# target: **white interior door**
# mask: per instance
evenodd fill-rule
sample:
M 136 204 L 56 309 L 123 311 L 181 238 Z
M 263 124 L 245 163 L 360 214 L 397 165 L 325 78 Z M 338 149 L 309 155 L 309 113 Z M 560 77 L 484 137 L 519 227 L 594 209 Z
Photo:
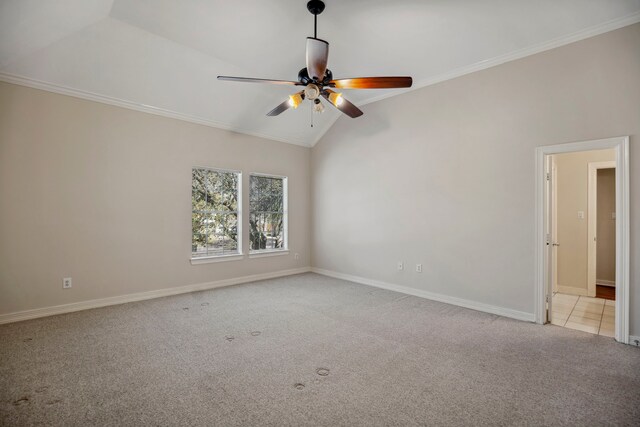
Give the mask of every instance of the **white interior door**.
M 557 168 L 555 156 L 549 156 L 551 159 L 551 181 L 549 185 L 551 193 L 550 197 L 551 203 L 550 208 L 551 222 L 550 226 L 551 234 L 551 243 L 550 247 L 552 260 L 551 261 L 550 267 L 552 271 L 552 292 L 558 292 L 558 246 L 560 245 L 558 241 L 558 231 L 557 227 L 558 223 L 557 218 L 557 193 Z
M 545 182 L 544 189 L 545 195 L 544 199 L 545 203 L 545 232 L 546 240 L 545 251 L 546 273 L 545 281 L 546 303 L 546 322 L 550 322 L 552 314 L 552 293 L 555 275 L 554 242 L 553 238 L 554 232 L 554 212 L 555 206 L 554 202 L 553 179 L 553 156 L 547 155 L 545 158 Z

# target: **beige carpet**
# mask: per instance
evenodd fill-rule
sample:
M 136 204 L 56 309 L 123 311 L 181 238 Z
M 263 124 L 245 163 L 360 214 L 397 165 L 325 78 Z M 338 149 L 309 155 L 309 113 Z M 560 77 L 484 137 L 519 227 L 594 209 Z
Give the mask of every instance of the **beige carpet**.
M 5 425 L 53 425 L 76 426 L 99 425 L 446 425 L 640 425 L 640 349 L 615 343 L 612 339 L 553 326 L 540 326 L 316 275 L 307 274 L 0 326 L 0 424 Z

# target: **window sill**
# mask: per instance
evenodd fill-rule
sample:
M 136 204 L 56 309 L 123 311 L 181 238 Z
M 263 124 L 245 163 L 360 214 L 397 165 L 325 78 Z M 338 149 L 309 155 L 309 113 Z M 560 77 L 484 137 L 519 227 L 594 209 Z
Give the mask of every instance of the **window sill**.
M 249 254 L 249 258 L 258 258 L 276 256 L 280 256 L 289 254 L 289 250 L 287 249 L 281 249 L 279 250 L 270 250 L 251 252 Z
M 191 258 L 190 262 L 193 265 L 213 263 L 231 261 L 236 261 L 244 259 L 244 254 L 232 254 L 230 255 L 224 255 L 207 257 Z

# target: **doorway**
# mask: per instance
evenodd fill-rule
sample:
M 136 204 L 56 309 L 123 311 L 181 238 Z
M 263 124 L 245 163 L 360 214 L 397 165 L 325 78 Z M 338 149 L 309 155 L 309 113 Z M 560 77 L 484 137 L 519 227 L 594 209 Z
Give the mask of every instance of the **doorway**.
M 615 275 L 615 226 L 610 230 L 611 220 L 606 221 L 604 210 L 600 216 L 598 208 L 609 210 L 606 215 L 615 217 L 615 149 L 608 149 L 547 155 L 549 188 L 550 230 L 549 249 L 552 259 L 550 267 L 553 271 L 552 310 L 548 313 L 550 324 L 610 337 L 614 337 L 615 296 L 609 300 L 597 296 L 597 281 L 602 278 L 608 279 Z M 599 265 L 602 276 L 598 276 L 597 271 Z
M 618 341 L 628 343 L 628 273 L 629 269 L 628 184 L 628 136 L 608 139 L 539 147 L 536 151 L 536 306 L 536 321 L 541 324 L 549 323 L 614 337 Z M 600 231 L 598 228 L 598 177 L 602 185 L 608 181 L 614 185 L 615 193 L 607 203 L 607 197 L 601 197 Z M 613 299 L 597 297 L 598 285 L 613 289 Z M 598 257 L 603 261 L 598 269 Z M 608 237 L 602 233 L 613 231 Z M 611 202 L 615 207 L 611 212 Z M 602 235 L 599 243 L 598 234 Z
M 591 291 L 595 297 L 611 300 L 615 300 L 615 254 L 616 250 L 615 239 L 615 223 L 616 219 L 615 206 L 615 161 L 589 163 L 589 253 L 589 283 Z

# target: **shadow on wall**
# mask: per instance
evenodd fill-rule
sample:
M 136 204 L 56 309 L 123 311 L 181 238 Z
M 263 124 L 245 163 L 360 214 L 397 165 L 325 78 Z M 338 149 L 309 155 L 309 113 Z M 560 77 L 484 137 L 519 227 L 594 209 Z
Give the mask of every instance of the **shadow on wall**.
M 356 119 L 351 119 L 345 116 L 343 120 L 355 120 L 359 128 L 358 131 L 359 136 L 368 137 L 375 135 L 383 131 L 388 130 L 391 128 L 387 114 L 380 114 L 380 110 L 378 109 L 374 112 L 369 112 L 365 111 L 363 116 Z

